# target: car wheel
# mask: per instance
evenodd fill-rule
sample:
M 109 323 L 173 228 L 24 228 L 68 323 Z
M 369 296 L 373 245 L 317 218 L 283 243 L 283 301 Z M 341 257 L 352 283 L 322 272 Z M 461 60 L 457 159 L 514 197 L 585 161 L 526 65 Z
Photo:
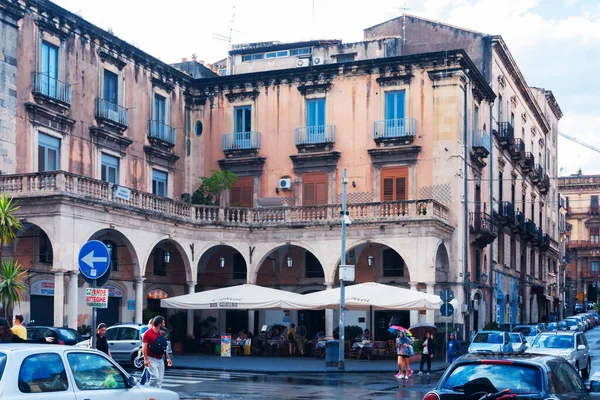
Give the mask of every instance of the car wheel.
M 585 379 L 589 378 L 590 373 L 591 369 L 591 358 L 588 358 L 588 362 L 586 367 L 583 371 L 582 369 L 582 377 Z
M 139 370 L 143 369 L 144 365 L 144 362 L 143 357 L 137 357 L 137 353 L 135 353 L 132 357 L 131 361 L 135 368 Z

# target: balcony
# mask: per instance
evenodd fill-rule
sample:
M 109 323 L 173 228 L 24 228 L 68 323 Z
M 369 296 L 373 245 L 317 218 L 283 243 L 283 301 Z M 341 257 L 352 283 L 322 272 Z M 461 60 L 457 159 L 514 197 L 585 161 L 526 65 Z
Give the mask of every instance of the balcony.
M 394 146 L 403 145 L 410 145 L 413 143 L 416 136 L 416 118 L 401 118 L 397 119 L 391 119 L 376 121 L 374 123 L 373 139 L 379 145 L 383 144 L 384 145 Z
M 515 218 L 514 207 L 513 203 L 508 201 L 502 201 L 499 206 L 499 220 L 501 224 L 506 225 L 512 226 L 515 222 Z
M 535 224 L 532 220 L 528 219 L 527 219 L 525 223 L 526 230 L 526 234 L 529 239 L 533 241 L 537 236 L 537 228 Z
M 537 228 L 536 240 L 534 244 L 538 247 L 543 251 L 549 249 L 550 245 L 550 237 L 548 234 L 544 234 L 541 228 L 539 228 L 538 230 Z
M 515 223 L 513 227 L 513 231 L 516 233 L 525 234 L 526 232 L 526 227 L 525 216 L 523 212 L 519 211 L 517 211 L 515 219 Z
M 524 159 L 522 159 L 521 163 L 522 171 L 525 173 L 531 172 L 533 170 L 535 163 L 535 159 L 532 153 L 530 152 L 526 152 L 525 155 Z
M 64 106 L 70 106 L 71 102 L 71 86 L 55 78 L 43 73 L 35 72 L 33 75 L 33 86 L 32 91 L 34 95 L 39 95 L 56 102 Z
M 233 133 L 228 133 L 223 135 L 222 140 L 222 149 L 226 156 L 227 157 L 239 157 L 256 156 L 261 145 L 261 136 L 260 132 L 237 132 Z
M 540 164 L 536 164 L 530 174 L 530 177 L 533 183 L 536 184 L 538 183 L 542 180 L 543 176 L 543 172 L 542 168 Z
M 475 243 L 477 246 L 484 247 L 488 244 L 492 243 L 498 236 L 498 229 L 496 224 L 492 217 L 489 214 L 480 212 L 469 213 L 470 227 L 470 232 L 475 235 Z
M 335 125 L 317 125 L 315 126 L 308 126 L 296 128 L 295 133 L 295 142 L 296 146 L 300 152 L 313 151 L 327 151 L 331 150 L 335 141 Z
M 116 128 L 121 132 L 125 130 L 128 126 L 128 111 L 127 109 L 116 104 L 112 103 L 105 99 L 97 98 L 96 101 L 96 118 Z
M 519 138 L 515 139 L 513 143 L 509 148 L 509 152 L 513 161 L 516 161 L 524 159 L 525 155 L 525 145 L 523 141 Z
M 593 240 L 577 240 L 569 241 L 568 245 L 569 249 L 600 249 L 600 241 L 595 239 Z
M 498 123 L 498 127 L 497 136 L 501 145 L 503 149 L 507 149 L 514 141 L 514 129 L 510 122 L 502 122 Z
M 106 182 L 62 171 L 0 176 L 0 191 L 7 193 L 12 197 L 23 200 L 20 204 L 23 208 L 27 199 L 41 198 L 54 199 L 65 198 L 94 203 L 98 206 L 109 206 L 113 209 L 122 209 L 128 212 L 134 211 L 149 218 L 170 219 L 205 226 L 223 226 L 241 228 L 295 227 L 322 226 L 327 229 L 340 224 L 340 204 L 333 204 L 314 206 L 254 208 L 242 208 L 195 205 L 180 201 L 156 196 L 150 193 L 132 189 L 128 198 L 117 197 L 116 186 Z M 440 223 L 447 229 L 449 222 L 449 209 L 435 200 L 419 200 L 359 203 L 348 204 L 347 209 L 349 217 L 354 225 L 429 223 Z
M 162 145 L 168 147 L 173 147 L 175 144 L 175 128 L 172 127 L 165 124 L 163 121 L 149 120 L 148 123 L 148 137 L 151 142 L 157 142 Z
M 586 269 L 587 270 L 582 270 L 581 273 L 582 278 L 593 278 L 595 279 L 599 277 L 599 272 L 598 270 Z
M 542 179 L 541 180 L 538 185 L 541 194 L 547 194 L 549 190 L 550 186 L 550 179 L 548 175 L 546 174 L 544 174 Z

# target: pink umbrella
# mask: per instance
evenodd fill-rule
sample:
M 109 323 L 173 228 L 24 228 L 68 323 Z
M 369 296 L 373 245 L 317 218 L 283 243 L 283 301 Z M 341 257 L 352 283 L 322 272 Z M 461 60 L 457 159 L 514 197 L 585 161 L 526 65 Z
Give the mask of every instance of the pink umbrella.
M 401 326 L 395 325 L 393 325 L 389 327 L 388 330 L 390 333 L 396 333 L 399 331 L 404 331 L 407 337 L 408 336 L 412 336 L 412 333 L 407 329 Z

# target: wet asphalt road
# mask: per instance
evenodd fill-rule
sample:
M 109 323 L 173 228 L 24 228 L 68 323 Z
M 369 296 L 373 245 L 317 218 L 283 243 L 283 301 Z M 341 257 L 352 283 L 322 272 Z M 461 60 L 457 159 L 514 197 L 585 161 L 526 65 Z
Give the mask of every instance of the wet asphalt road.
M 395 399 L 422 400 L 425 393 L 435 386 L 443 372 L 432 373 L 430 379 L 415 374 L 406 381 L 394 379 L 393 374 L 371 373 L 277 374 L 247 373 L 171 369 L 166 372 L 164 388 L 179 392 L 182 399 L 360 399 Z M 591 379 L 600 380 L 600 326 L 586 333 L 592 356 L 592 364 Z M 139 372 L 134 375 L 139 377 Z

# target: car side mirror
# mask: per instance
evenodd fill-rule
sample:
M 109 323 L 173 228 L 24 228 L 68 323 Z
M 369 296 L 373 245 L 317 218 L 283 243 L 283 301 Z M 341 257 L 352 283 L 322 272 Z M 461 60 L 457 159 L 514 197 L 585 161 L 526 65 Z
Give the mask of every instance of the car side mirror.
M 590 392 L 596 393 L 600 392 L 600 381 L 590 381 Z
M 584 350 L 586 349 L 585 345 L 580 345 L 576 348 L 579 350 Z
M 132 387 L 136 386 L 137 382 L 137 379 L 135 377 L 131 376 L 129 376 L 128 383 L 130 387 Z

